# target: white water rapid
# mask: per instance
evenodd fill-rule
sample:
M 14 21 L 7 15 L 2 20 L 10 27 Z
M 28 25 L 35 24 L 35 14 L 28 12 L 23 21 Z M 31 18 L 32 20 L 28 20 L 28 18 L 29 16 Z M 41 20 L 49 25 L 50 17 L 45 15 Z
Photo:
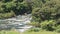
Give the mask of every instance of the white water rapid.
M 27 14 L 29 15 L 19 15 L 15 17 L 3 20 L 0 20 L 0 22 L 4 21 L 3 22 L 5 21 L 9 23 L 9 25 L 8 23 L 6 27 L 4 24 L 5 29 L 6 28 L 10 27 L 8 28 L 13 27 L 18 31 L 21 32 L 23 32 L 27 30 L 33 26 L 28 25 L 26 24 L 31 22 L 29 21 L 33 18 L 31 18 L 31 14 Z M 3 28 L 2 24 L 1 27 Z

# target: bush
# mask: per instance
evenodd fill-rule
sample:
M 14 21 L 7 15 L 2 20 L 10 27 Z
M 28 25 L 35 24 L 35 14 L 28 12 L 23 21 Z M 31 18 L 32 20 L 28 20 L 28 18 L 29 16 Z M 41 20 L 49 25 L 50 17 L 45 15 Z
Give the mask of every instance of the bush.
M 1 13 L 0 15 L 0 19 L 2 19 L 9 18 L 14 16 L 16 15 L 12 12 L 8 13 L 3 13 L 5 14 Z
M 36 22 L 32 22 L 29 24 L 35 27 L 40 27 L 40 23 Z
M 42 29 L 46 29 L 47 30 L 52 31 L 56 28 L 54 28 L 55 24 L 55 21 L 53 20 L 48 20 L 50 21 L 47 20 L 45 21 L 40 23 Z
M 60 34 L 60 25 L 56 27 L 56 32 L 59 32 Z
M 33 31 L 36 32 L 40 31 L 40 28 L 33 28 L 28 31 L 31 32 Z

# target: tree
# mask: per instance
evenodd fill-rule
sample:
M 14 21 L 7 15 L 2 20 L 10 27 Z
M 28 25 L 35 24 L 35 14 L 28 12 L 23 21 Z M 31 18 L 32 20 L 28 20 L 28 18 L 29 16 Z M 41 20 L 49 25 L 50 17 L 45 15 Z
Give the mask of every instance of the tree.
M 45 26 L 43 27 L 44 28 L 46 25 L 44 25 L 44 23 L 43 22 L 45 22 L 47 20 L 46 24 L 51 25 L 50 23 L 53 23 L 53 22 L 48 22 L 52 20 L 56 21 L 56 22 L 54 22 L 54 23 L 57 23 L 54 25 L 55 28 L 57 26 L 58 27 L 60 25 L 60 0 L 38 0 L 36 1 L 36 0 L 32 0 L 32 3 L 33 4 L 32 7 L 33 9 L 32 9 L 32 21 L 40 24 L 43 23 L 43 25 L 42 26 Z M 48 29 L 51 29 L 52 26 L 47 26 L 46 30 L 48 28 Z M 41 25 L 38 25 L 41 26 Z M 49 24 L 48 23 L 49 23 Z

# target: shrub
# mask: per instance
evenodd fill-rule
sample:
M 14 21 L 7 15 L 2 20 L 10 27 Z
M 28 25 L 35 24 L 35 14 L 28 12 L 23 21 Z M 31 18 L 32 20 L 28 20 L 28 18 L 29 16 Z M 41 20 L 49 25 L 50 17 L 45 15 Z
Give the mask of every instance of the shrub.
M 40 23 L 42 29 L 47 29 L 45 30 L 53 31 L 54 29 L 53 25 L 54 27 L 55 25 L 55 21 L 53 20 L 48 20 L 50 21 L 47 20 L 45 21 Z
M 36 32 L 40 31 L 40 28 L 33 28 L 28 31 L 31 32 L 33 31 Z
M 60 32 L 60 25 L 56 27 L 56 32 Z
M 36 22 L 32 22 L 29 24 L 35 27 L 40 27 L 40 23 Z
M 0 15 L 0 19 L 2 19 L 9 18 L 14 16 L 16 15 L 12 12 L 8 13 L 3 13 L 5 14 L 1 13 Z

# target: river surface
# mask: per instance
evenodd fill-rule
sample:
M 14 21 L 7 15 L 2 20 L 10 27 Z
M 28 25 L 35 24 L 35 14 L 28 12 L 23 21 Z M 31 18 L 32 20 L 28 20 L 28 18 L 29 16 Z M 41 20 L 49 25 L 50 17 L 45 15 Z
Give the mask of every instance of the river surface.
M 30 23 L 31 19 L 32 19 L 31 14 L 27 14 L 29 15 L 19 15 L 15 17 L 2 20 L 0 20 L 0 23 L 3 23 L 0 25 L 0 29 L 7 29 L 8 27 L 8 29 L 13 27 L 14 28 L 18 31 L 21 32 L 23 32 L 27 30 L 33 26 L 27 25 L 27 23 Z

